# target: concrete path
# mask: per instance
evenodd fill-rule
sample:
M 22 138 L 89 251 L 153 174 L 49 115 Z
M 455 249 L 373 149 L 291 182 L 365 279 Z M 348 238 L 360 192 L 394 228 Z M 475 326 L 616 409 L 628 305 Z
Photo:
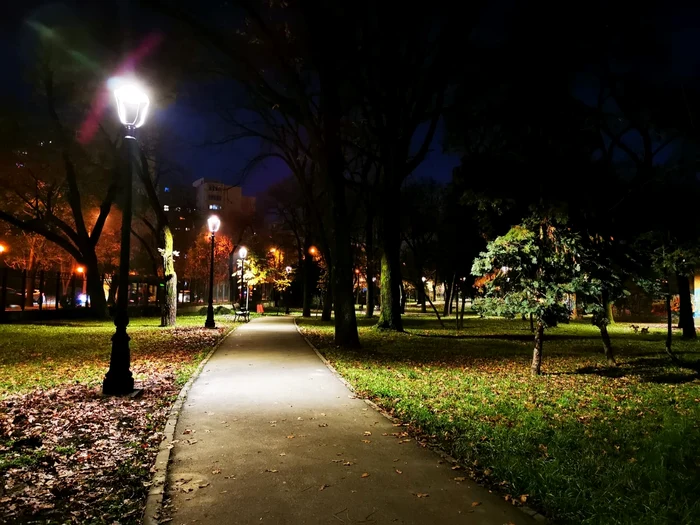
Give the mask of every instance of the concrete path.
M 173 507 L 173 524 L 358 524 L 473 524 L 494 525 L 535 523 L 532 518 L 470 481 L 454 481 L 463 474 L 414 441 L 391 435 L 402 430 L 357 398 L 328 370 L 297 332 L 291 317 L 264 317 L 241 327 L 222 344 L 192 386 L 179 419 L 168 479 Z

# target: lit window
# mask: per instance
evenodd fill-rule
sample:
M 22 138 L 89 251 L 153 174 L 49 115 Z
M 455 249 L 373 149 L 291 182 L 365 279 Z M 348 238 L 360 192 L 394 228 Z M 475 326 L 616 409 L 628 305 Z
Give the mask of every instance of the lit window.
M 215 204 L 210 204 L 209 207 L 210 210 L 219 210 L 220 208 L 220 206 Z
M 169 211 L 169 205 L 164 205 L 163 208 L 164 211 Z

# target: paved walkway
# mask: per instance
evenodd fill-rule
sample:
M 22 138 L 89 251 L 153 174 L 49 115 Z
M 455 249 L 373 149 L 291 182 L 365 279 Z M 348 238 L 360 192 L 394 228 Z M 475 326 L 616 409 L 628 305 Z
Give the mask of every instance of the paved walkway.
M 297 332 L 291 317 L 264 317 L 242 326 L 222 344 L 193 385 L 179 419 L 168 479 L 174 511 L 172 524 L 358 524 L 469 524 L 494 525 L 535 523 L 531 518 L 470 481 L 454 481 L 461 474 L 430 451 L 419 446 L 414 440 L 404 441 L 391 434 L 402 430 L 357 398 L 327 369 Z

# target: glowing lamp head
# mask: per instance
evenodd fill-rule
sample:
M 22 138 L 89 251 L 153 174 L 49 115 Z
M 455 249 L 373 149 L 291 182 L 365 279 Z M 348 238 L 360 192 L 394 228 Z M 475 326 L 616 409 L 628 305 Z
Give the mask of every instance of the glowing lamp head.
M 147 116 L 150 103 L 148 96 L 142 88 L 135 84 L 124 84 L 114 90 L 115 100 L 116 98 L 118 116 L 122 124 L 131 128 L 137 128 L 142 126 L 145 122 Z
M 82 274 L 85 272 L 85 268 L 82 266 L 78 266 L 76 269 L 77 273 Z
M 292 268 L 291 266 L 287 266 L 285 269 L 286 273 L 288 274 L 292 272 Z
M 247 256 L 248 251 L 247 250 L 245 247 L 241 247 L 239 250 L 239 257 L 245 259 Z
M 0 254 L 4 253 L 6 251 L 6 247 L 5 246 L 0 244 Z
M 427 280 L 428 279 L 424 276 L 422 277 L 421 278 L 422 282 L 424 282 L 424 284 Z
M 309 249 L 309 252 L 310 254 L 315 256 L 317 253 L 317 248 L 313 246 L 312 245 Z
M 208 218 L 207 222 L 209 231 L 213 234 L 217 232 L 220 228 L 221 222 L 217 215 L 213 215 Z
M 270 249 L 270 253 L 274 253 L 273 254 L 277 252 L 277 249 L 274 247 Z

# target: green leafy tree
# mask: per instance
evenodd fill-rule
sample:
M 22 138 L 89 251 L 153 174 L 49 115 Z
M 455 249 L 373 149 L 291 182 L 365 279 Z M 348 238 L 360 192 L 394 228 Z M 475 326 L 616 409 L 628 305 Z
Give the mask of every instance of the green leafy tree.
M 544 331 L 548 327 L 553 327 L 560 321 L 568 321 L 571 312 L 564 301 L 566 294 L 573 293 L 574 289 L 572 282 L 581 271 L 580 260 L 581 239 L 568 228 L 564 217 L 549 215 L 534 216 L 511 228 L 508 233 L 489 242 L 485 250 L 475 260 L 471 270 L 474 276 L 487 276 L 481 287 L 481 296 L 475 300 L 475 309 L 482 314 L 512 317 L 519 315 L 532 315 L 535 322 L 534 348 L 531 369 L 533 375 L 539 375 L 541 371 Z

